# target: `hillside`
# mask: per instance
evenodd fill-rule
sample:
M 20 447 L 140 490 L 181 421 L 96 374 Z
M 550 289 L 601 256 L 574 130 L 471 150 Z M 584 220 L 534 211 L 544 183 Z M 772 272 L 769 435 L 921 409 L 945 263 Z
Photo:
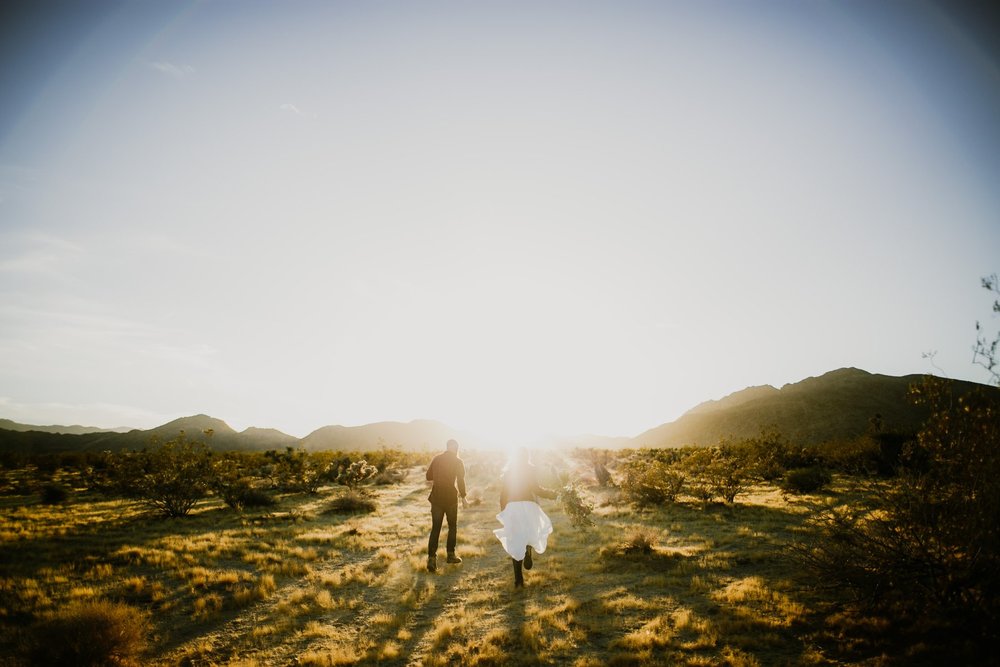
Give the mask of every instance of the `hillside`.
M 750 387 L 716 400 L 704 401 L 675 421 L 652 428 L 633 438 L 586 436 L 553 438 L 551 444 L 558 447 L 620 448 L 625 447 L 672 447 L 715 444 L 725 437 L 740 438 L 756 436 L 762 428 L 775 427 L 788 439 L 805 445 L 857 437 L 867 431 L 872 417 L 879 414 L 885 431 L 915 434 L 927 416 L 926 411 L 908 399 L 909 386 L 924 379 L 920 374 L 900 377 L 875 374 L 848 367 L 777 388 L 767 385 Z M 37 427 L 0 419 L 0 452 L 31 453 L 141 449 L 148 446 L 153 439 L 170 440 L 183 430 L 191 439 L 203 439 L 210 430 L 209 446 L 217 451 L 234 450 L 262 451 L 300 446 L 309 451 L 368 451 L 385 447 L 414 450 L 439 450 L 449 438 L 456 438 L 465 448 L 490 447 L 491 442 L 436 421 L 382 422 L 357 426 L 330 425 L 317 429 L 301 440 L 275 429 L 249 428 L 239 433 L 220 419 L 201 414 L 177 419 L 149 430 L 62 432 L 86 427 Z M 959 394 L 981 384 L 947 379 Z
M 474 436 L 459 431 L 439 422 L 430 420 L 415 420 L 408 422 L 400 422 L 390 421 L 350 427 L 335 425 L 319 428 L 302 439 L 301 443 L 304 448 L 311 451 L 327 450 L 354 451 L 367 451 L 384 447 L 415 450 L 434 450 L 443 449 L 448 439 L 454 438 L 464 447 L 475 446 L 481 444 Z
M 915 433 L 927 417 L 926 409 L 912 403 L 908 397 L 909 386 L 924 379 L 920 374 L 900 377 L 872 374 L 860 369 L 847 368 L 834 371 L 777 389 L 768 386 L 748 388 L 719 400 L 703 403 L 676 420 L 651 429 L 633 438 L 630 444 L 635 447 L 672 447 L 715 444 L 724 437 L 742 438 L 756 436 L 762 428 L 774 426 L 789 440 L 806 445 L 860 436 L 868 430 L 871 419 L 877 414 L 882 417 L 883 430 L 904 433 Z M 947 380 L 960 393 L 981 385 L 963 381 Z
M 0 451 L 33 454 L 75 451 L 104 451 L 139 450 L 149 446 L 153 440 L 166 441 L 177 437 L 182 430 L 191 440 L 205 440 L 211 448 L 218 451 L 283 449 L 298 444 L 297 438 L 273 429 L 257 429 L 251 428 L 239 433 L 221 420 L 201 414 L 178 419 L 148 430 L 133 429 L 127 432 L 105 432 L 69 433 L 47 432 L 32 427 L 22 430 L 13 430 L 0 427 Z M 206 437 L 206 431 L 211 431 L 211 437 Z
M 47 433 L 78 435 L 96 433 L 105 433 L 109 432 L 122 433 L 131 430 L 126 427 L 106 428 L 76 425 L 32 425 L 19 423 L 9 419 L 0 418 L 0 429 L 23 432 L 32 431 Z

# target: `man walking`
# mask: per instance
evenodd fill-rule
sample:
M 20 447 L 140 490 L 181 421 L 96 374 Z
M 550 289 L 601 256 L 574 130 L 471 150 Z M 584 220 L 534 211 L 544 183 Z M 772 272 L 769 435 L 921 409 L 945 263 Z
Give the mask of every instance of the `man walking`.
M 428 545 L 427 569 L 431 572 L 436 572 L 436 557 L 441 528 L 445 516 L 448 522 L 447 549 L 447 563 L 461 563 L 462 559 L 455 555 L 457 540 L 457 519 L 458 501 L 460 497 L 464 509 L 466 505 L 465 469 L 463 460 L 458 457 L 459 446 L 457 440 L 451 439 L 446 443 L 446 451 L 433 458 L 426 472 L 426 479 L 434 484 L 428 498 L 431 504 L 432 524 Z

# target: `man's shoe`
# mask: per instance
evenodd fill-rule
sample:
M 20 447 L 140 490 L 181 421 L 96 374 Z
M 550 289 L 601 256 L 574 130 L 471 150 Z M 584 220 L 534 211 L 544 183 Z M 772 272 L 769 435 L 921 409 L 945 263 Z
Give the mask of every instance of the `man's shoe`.
M 451 564 L 455 564 L 462 563 L 462 558 L 458 557 L 453 553 L 449 553 L 447 556 L 446 562 Z
M 427 563 L 427 570 L 432 573 L 436 571 L 436 556 L 428 556 Z
M 525 556 L 523 560 L 523 566 L 525 570 L 531 570 L 533 566 L 532 553 L 532 547 L 527 545 Z

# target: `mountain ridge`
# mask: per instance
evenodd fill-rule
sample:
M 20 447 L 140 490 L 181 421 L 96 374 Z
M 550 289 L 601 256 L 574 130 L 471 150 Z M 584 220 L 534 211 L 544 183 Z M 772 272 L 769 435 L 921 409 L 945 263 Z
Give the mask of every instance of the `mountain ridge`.
M 763 428 L 775 427 L 789 441 L 809 445 L 831 440 L 855 438 L 867 432 L 873 416 L 878 415 L 886 430 L 915 434 L 927 416 L 926 408 L 914 405 L 908 398 L 909 386 L 924 379 L 926 375 L 887 376 L 849 367 L 783 385 L 780 389 L 767 385 L 752 386 L 694 406 L 677 419 L 648 429 L 636 436 L 552 436 L 550 444 L 559 448 L 585 447 L 613 449 L 715 444 L 725 438 L 744 438 L 757 436 Z M 301 439 L 275 429 L 251 427 L 239 433 L 221 419 L 199 414 L 176 419 L 151 429 L 122 431 L 99 430 L 81 433 L 61 433 L 0 418 L 0 452 L 41 453 L 141 449 L 157 441 L 173 439 L 182 431 L 192 440 L 205 439 L 211 449 L 261 451 L 298 447 L 311 451 L 368 451 L 385 447 L 424 451 L 440 449 L 453 437 L 465 447 L 490 447 L 496 445 L 476 435 L 433 420 L 385 421 L 356 426 L 330 425 L 319 427 Z M 968 381 L 946 380 L 961 393 L 976 387 L 997 391 L 1000 398 L 1000 389 Z
M 659 448 L 715 444 L 726 438 L 742 439 L 757 436 L 762 429 L 774 427 L 788 440 L 805 445 L 856 438 L 868 432 L 873 418 L 878 415 L 884 429 L 903 434 L 915 434 L 929 415 L 927 408 L 913 403 L 908 396 L 910 387 L 930 376 L 921 374 L 894 376 L 875 374 L 856 368 L 841 368 L 827 373 L 783 385 L 780 389 L 757 391 L 750 388 L 736 392 L 714 402 L 700 404 L 677 419 L 647 430 L 632 439 L 631 446 Z M 978 387 L 1000 392 L 996 388 L 968 381 L 944 379 L 959 394 Z

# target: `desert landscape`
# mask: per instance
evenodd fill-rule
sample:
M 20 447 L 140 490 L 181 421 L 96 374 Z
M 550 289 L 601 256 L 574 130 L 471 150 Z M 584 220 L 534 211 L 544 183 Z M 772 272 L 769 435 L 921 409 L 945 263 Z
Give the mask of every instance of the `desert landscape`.
M 211 450 L 212 431 L 157 441 L 140 450 L 6 454 L 0 498 L 0 622 L 5 664 L 304 665 L 868 665 L 931 664 L 955 654 L 968 664 L 991 660 L 985 650 L 995 600 L 989 596 L 995 535 L 997 388 L 928 378 L 910 388 L 931 415 L 916 434 L 893 432 L 878 418 L 854 438 L 805 445 L 786 439 L 774 428 L 708 445 L 630 449 L 539 449 L 533 453 L 543 486 L 558 494 L 541 502 L 555 529 L 521 589 L 513 586 L 511 561 L 496 539 L 500 479 L 507 455 L 499 450 L 463 450 L 469 505 L 459 513 L 458 563 L 426 569 L 429 508 L 424 472 L 435 450 L 384 447 L 363 452 Z M 775 399 L 756 390 L 692 411 L 727 422 L 727 412 Z M 845 378 L 871 382 L 871 375 L 855 370 L 832 373 L 811 386 L 842 387 Z M 785 393 L 799 403 L 802 390 Z
M 792 0 L 475 0 L 2 0 L 0 25 L 0 667 L 654 666 L 701 667 L 987 667 L 1000 661 L 1000 225 L 1000 12 L 986 0 L 807 2 Z M 460 494 L 458 455 L 466 471 L 456 553 L 426 554 Z

